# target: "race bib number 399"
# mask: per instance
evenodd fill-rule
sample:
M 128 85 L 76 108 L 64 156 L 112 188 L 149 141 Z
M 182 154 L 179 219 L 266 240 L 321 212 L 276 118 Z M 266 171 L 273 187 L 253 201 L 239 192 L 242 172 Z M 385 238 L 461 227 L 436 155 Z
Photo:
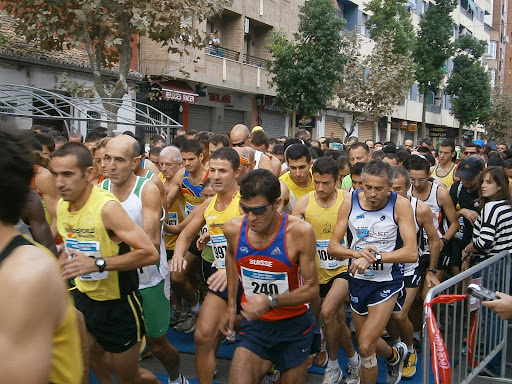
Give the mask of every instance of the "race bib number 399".
M 245 296 L 250 297 L 257 294 L 282 294 L 288 292 L 289 290 L 288 276 L 286 272 L 275 272 L 255 270 L 243 267 L 241 266 L 242 280 Z

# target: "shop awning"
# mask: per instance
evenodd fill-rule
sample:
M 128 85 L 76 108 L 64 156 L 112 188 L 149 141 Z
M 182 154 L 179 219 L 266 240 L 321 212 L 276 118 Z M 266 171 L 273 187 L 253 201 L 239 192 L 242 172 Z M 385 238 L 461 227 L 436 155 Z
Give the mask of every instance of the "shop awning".
M 195 104 L 198 102 L 198 95 L 187 83 L 182 81 L 173 80 L 171 81 L 160 81 L 154 82 L 161 87 L 162 91 L 162 99 L 186 103 Z

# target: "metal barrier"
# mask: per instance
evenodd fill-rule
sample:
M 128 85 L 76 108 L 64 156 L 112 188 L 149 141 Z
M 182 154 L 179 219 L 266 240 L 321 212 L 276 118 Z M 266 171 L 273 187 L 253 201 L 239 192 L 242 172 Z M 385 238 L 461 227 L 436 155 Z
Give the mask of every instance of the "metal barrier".
M 500 366 L 502 379 L 488 379 L 495 381 L 512 383 L 511 379 L 503 379 L 505 375 L 507 339 L 507 322 L 502 320 L 493 312 L 481 306 L 479 301 L 468 295 L 467 299 L 449 304 L 435 304 L 431 306 L 447 349 L 452 372 L 451 383 L 470 383 L 486 365 L 501 351 L 501 359 Z M 426 295 L 425 302 L 429 302 L 434 298 L 442 294 L 466 294 L 468 285 L 473 281 L 493 291 L 498 291 L 509 294 L 510 284 L 510 253 L 505 251 L 493 257 L 485 260 L 469 269 L 430 289 Z M 430 373 L 432 368 L 429 335 L 426 323 L 426 307 L 423 314 L 422 383 L 430 383 Z

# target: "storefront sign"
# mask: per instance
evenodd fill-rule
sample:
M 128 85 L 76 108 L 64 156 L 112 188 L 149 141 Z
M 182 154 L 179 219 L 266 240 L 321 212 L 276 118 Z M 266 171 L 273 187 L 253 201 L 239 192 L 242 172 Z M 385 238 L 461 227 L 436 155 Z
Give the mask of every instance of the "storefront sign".
M 445 137 L 447 136 L 448 128 L 442 127 L 435 127 L 429 129 L 429 136 L 432 137 Z
M 230 95 L 225 95 L 221 96 L 220 94 L 214 93 L 209 93 L 210 101 L 217 102 L 219 102 L 229 104 L 231 103 L 232 99 Z

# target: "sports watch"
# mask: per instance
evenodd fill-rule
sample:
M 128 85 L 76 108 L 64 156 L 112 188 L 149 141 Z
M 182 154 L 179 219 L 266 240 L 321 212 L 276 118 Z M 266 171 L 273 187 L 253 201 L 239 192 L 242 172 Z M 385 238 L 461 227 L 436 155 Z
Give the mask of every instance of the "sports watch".
M 95 259 L 95 264 L 98 268 L 99 272 L 104 272 L 104 271 L 106 267 L 106 263 L 105 259 L 104 259 L 100 257 Z
M 270 294 L 269 296 L 268 294 L 268 298 L 270 302 L 270 308 L 273 309 L 277 307 L 278 305 L 276 297 L 274 294 Z

